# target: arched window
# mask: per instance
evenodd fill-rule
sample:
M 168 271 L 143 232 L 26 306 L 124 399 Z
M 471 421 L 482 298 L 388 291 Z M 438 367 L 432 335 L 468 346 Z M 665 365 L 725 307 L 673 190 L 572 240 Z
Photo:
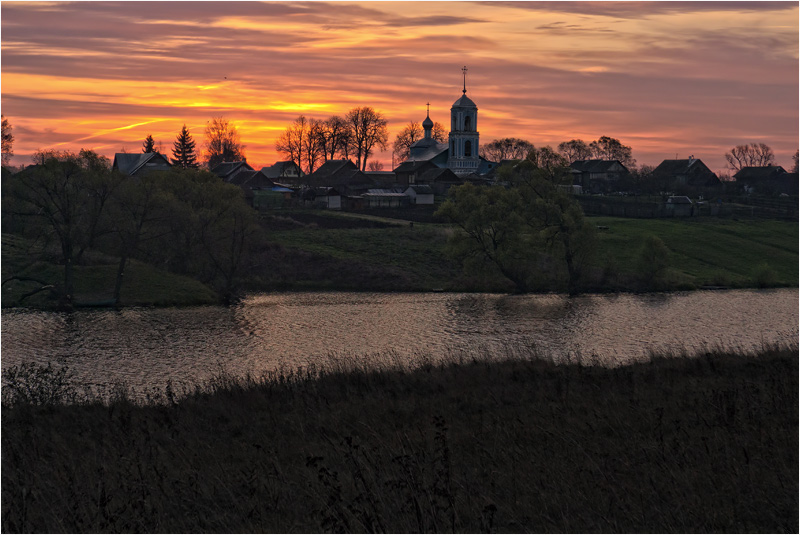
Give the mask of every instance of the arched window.
M 471 157 L 471 141 L 467 140 L 465 143 L 465 154 L 464 152 L 465 157 Z
M 464 130 L 466 131 L 470 131 L 471 129 L 471 116 L 467 115 L 465 118 L 464 123 Z

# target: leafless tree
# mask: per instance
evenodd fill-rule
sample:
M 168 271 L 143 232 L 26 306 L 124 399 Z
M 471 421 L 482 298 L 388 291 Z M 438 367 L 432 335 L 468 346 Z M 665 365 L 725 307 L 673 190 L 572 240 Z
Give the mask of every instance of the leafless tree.
M 480 155 L 491 161 L 498 162 L 505 160 L 523 160 L 534 147 L 531 143 L 526 140 L 515 138 L 504 138 L 495 140 L 480 147 Z
M 206 149 L 205 160 L 209 169 L 213 169 L 218 164 L 224 162 L 232 162 L 245 160 L 244 146 L 241 142 L 240 136 L 235 126 L 222 117 L 216 117 L 207 123 L 205 130 L 206 142 Z
M 423 138 L 424 132 L 422 127 L 419 122 L 413 121 L 405 126 L 397 135 L 393 144 L 393 154 L 397 160 L 401 162 L 407 160 L 409 156 L 411 146 L 417 141 Z
M 9 164 L 11 156 L 13 156 L 13 145 L 14 137 L 12 133 L 12 127 L 7 119 L 2 115 L 2 164 L 7 165 Z
M 735 171 L 739 171 L 744 167 L 758 167 L 772 165 L 775 159 L 772 149 L 764 143 L 752 143 L 743 145 L 737 145 L 725 154 L 725 157 L 728 162 L 731 169 Z
M 571 163 L 582 160 L 586 160 L 591 158 L 592 152 L 588 145 L 582 140 L 578 139 L 574 139 L 567 142 L 563 142 L 558 145 L 558 151 L 563 156 Z
M 374 160 L 369 163 L 368 168 L 371 171 L 381 171 L 384 169 L 384 165 L 380 161 Z
M 362 171 L 366 169 L 367 161 L 375 147 L 386 150 L 388 143 L 388 123 L 383 114 L 370 107 L 358 107 L 349 111 L 345 119 L 352 133 L 350 145 L 352 154 L 356 157 L 356 164 Z
M 618 139 L 607 136 L 602 136 L 597 140 L 590 143 L 589 148 L 591 152 L 592 158 L 606 160 L 617 160 L 630 169 L 635 167 L 636 160 L 632 158 L 632 148 L 621 143 Z
M 339 116 L 334 115 L 323 122 L 322 141 L 324 149 L 323 154 L 323 162 L 331 159 L 335 159 L 337 154 L 344 158 L 348 158 L 348 147 L 351 136 L 351 132 L 346 121 Z

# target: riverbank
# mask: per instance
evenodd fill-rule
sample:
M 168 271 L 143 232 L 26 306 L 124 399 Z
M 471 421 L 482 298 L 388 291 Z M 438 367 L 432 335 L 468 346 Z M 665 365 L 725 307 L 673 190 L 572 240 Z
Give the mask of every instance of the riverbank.
M 454 230 L 445 224 L 315 210 L 288 210 L 263 215 L 264 242 L 241 270 L 238 285 L 240 292 L 305 291 L 351 291 L 418 292 L 435 291 L 512 293 L 514 285 L 492 269 L 468 273 L 447 252 L 447 240 Z M 798 229 L 796 222 L 755 220 L 739 221 L 707 218 L 655 220 L 597 217 L 588 219 L 597 229 L 597 246 L 587 267 L 582 290 L 594 293 L 693 290 L 705 288 L 749 288 L 796 287 L 798 283 Z M 120 302 L 122 306 L 164 306 L 209 304 L 222 302 L 211 288 L 195 280 L 132 261 L 126 275 Z M 88 256 L 85 265 L 75 266 L 76 296 L 78 302 L 102 302 L 112 296 L 118 259 L 97 254 Z M 28 249 L 31 245 L 14 236 L 3 234 L 3 281 L 14 274 L 46 281 L 61 281 L 61 267 L 43 260 L 30 265 Z M 3 306 L 26 306 L 51 309 L 56 303 L 46 291 L 22 299 L 25 294 L 43 285 L 29 281 L 14 281 L 3 285 Z M 667 247 L 666 269 L 655 279 L 644 280 L 637 268 L 641 247 L 649 236 L 658 237 Z M 537 292 L 566 292 L 566 280 L 543 271 Z
M 694 358 L 655 358 L 652 362 L 613 369 L 552 364 L 523 357 L 493 362 L 467 361 L 403 371 L 389 365 L 372 372 L 355 362 L 243 380 L 221 375 L 184 399 L 167 390 L 160 406 L 136 406 L 121 394 L 110 404 L 2 408 L 2 529 L 8 532 L 320 532 L 324 531 L 451 532 L 798 532 L 798 348 L 786 349 L 766 349 L 756 356 L 707 354 Z

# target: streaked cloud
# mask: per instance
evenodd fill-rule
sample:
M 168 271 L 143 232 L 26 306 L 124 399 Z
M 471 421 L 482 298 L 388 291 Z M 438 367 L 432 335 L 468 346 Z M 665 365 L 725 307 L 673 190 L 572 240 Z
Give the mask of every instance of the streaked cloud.
M 430 101 L 432 119 L 448 124 L 450 104 L 460 95 L 462 65 L 468 65 L 468 92 L 479 107 L 482 141 L 513 135 L 543 146 L 578 137 L 587 141 L 609 134 L 632 146 L 638 162 L 655 164 L 664 158 L 693 154 L 717 170 L 724 166 L 723 152 L 737 143 L 763 141 L 775 148 L 779 163 L 788 165 L 798 143 L 798 5 L 794 2 L 335 2 L 2 2 L 2 110 L 14 126 L 16 162 L 24 164 L 38 147 L 95 148 L 111 155 L 124 147 L 136 150 L 149 133 L 168 148 L 185 122 L 200 142 L 206 120 L 222 114 L 240 128 L 250 162 L 264 166 L 278 159 L 273 142 L 298 114 L 320 118 L 343 113 L 354 106 L 371 105 L 387 114 L 393 135 L 409 121 L 424 119 L 425 103 Z M 390 153 L 379 155 L 389 167 Z

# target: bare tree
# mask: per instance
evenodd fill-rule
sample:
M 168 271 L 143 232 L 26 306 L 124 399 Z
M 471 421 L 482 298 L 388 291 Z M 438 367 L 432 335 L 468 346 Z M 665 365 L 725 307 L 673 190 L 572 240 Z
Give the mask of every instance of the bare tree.
M 791 173 L 792 172 L 797 173 L 798 171 L 800 155 L 800 151 L 796 151 L 792 158 L 793 160 L 793 165 Z
M 737 171 L 741 170 L 744 167 L 755 167 L 768 166 L 774 163 L 775 158 L 772 149 L 764 143 L 751 143 L 743 145 L 737 145 L 725 154 L 725 157 L 728 162 L 731 169 Z
M 397 135 L 393 144 L 393 154 L 398 161 L 404 161 L 409 158 L 410 148 L 414 143 L 423 138 L 424 134 L 423 128 L 419 122 L 413 121 L 405 126 Z
M 563 142 L 558 145 L 558 151 L 563 156 L 571 163 L 582 160 L 586 160 L 591 158 L 592 152 L 588 145 L 582 140 L 578 139 L 574 139 L 567 142 Z
M 498 162 L 505 160 L 523 160 L 534 147 L 531 143 L 526 140 L 515 138 L 503 138 L 494 140 L 480 147 L 480 155 L 491 161 Z
M 216 117 L 207 123 L 205 131 L 206 141 L 206 151 L 205 158 L 208 168 L 213 169 L 218 163 L 241 161 L 246 159 L 244 152 L 245 147 L 241 142 L 240 136 L 235 126 L 222 117 Z
M 635 168 L 636 160 L 632 158 L 632 148 L 623 144 L 617 139 L 606 136 L 602 136 L 597 140 L 590 143 L 589 146 L 593 158 L 605 160 L 618 160 L 624 165 L 629 168 Z
M 279 137 L 276 143 L 276 151 L 284 157 L 295 163 L 298 167 L 302 168 L 304 161 L 304 147 L 302 141 L 305 135 L 308 126 L 308 122 L 304 115 L 300 115 Z
M 12 133 L 12 127 L 9 122 L 3 115 L 2 118 L 2 164 L 7 165 L 9 164 L 11 156 L 13 156 L 13 145 L 14 137 Z
M 346 159 L 348 155 L 348 146 L 351 136 L 351 132 L 346 121 L 339 116 L 333 116 L 324 121 L 322 133 L 323 138 L 322 141 L 324 149 L 323 154 L 323 161 L 336 158 L 337 153 Z
M 375 147 L 386 150 L 388 143 L 388 123 L 383 114 L 370 107 L 358 107 L 349 111 L 345 119 L 351 130 L 352 135 L 350 146 L 356 158 L 358 168 L 362 171 L 366 169 L 367 161 Z
M 324 155 L 326 151 L 324 139 L 324 133 L 325 129 L 323 121 L 312 118 L 308 120 L 306 129 L 301 141 L 304 150 L 306 167 L 305 172 L 309 174 L 313 173 L 319 162 L 324 159 Z
M 368 168 L 371 171 L 381 171 L 384 169 L 384 165 L 380 161 L 374 160 L 369 163 Z

